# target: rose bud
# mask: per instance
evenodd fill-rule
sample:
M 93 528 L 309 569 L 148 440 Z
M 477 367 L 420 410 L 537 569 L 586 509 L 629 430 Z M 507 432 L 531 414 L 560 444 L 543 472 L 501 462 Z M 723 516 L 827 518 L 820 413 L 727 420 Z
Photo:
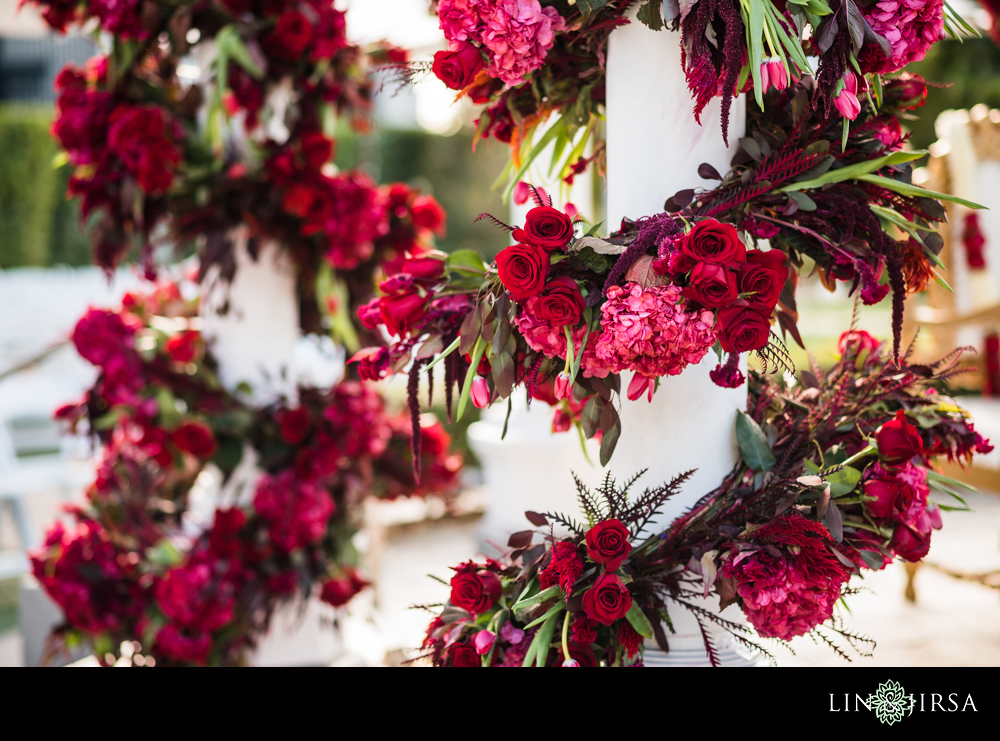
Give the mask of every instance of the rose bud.
M 517 205 L 524 205 L 531 196 L 531 188 L 529 184 L 523 181 L 519 181 L 515 186 L 513 196 L 514 203 Z
M 554 327 L 575 326 L 580 322 L 585 306 L 582 294 L 575 280 L 567 276 L 561 276 L 554 279 L 545 285 L 541 295 L 530 299 L 528 308 L 536 317 L 549 323 Z
M 306 16 L 296 11 L 287 11 L 280 17 L 273 31 L 265 40 L 265 46 L 270 53 L 285 60 L 296 60 L 313 39 L 313 28 Z
M 733 225 L 720 223 L 714 219 L 706 219 L 695 224 L 693 228 L 677 242 L 677 253 L 680 264 L 675 267 L 680 272 L 687 272 L 699 262 L 706 262 L 723 265 L 731 265 L 743 263 L 746 258 L 746 249 Z
M 925 80 L 919 75 L 904 73 L 899 77 L 885 83 L 884 94 L 884 99 L 897 101 L 901 107 L 913 110 L 924 105 L 927 95 L 927 86 Z
M 404 261 L 402 265 L 402 271 L 411 275 L 413 278 L 423 280 L 435 280 L 443 277 L 444 271 L 444 261 L 433 257 L 421 257 L 419 258 L 410 258 Z
M 858 88 L 857 78 L 852 70 L 846 71 L 842 81 L 843 85 L 834 98 L 834 103 L 839 112 L 846 118 L 850 120 L 855 120 L 860 112 L 860 103 L 857 96 Z
M 200 333 L 195 330 L 185 330 L 169 338 L 165 346 L 165 349 L 171 360 L 180 363 L 188 363 L 193 361 L 198 354 Z
M 616 572 L 633 548 L 629 541 L 630 533 L 627 527 L 617 519 L 609 519 L 598 523 L 585 534 L 588 556 L 595 562 L 605 566 L 605 573 Z
M 482 409 L 488 406 L 490 402 L 490 391 L 487 379 L 482 376 L 476 376 L 472 382 L 470 395 L 473 403 L 477 408 Z
M 584 593 L 582 602 L 584 611 L 588 618 L 606 626 L 612 625 L 614 621 L 625 616 L 631 608 L 632 598 L 626 587 L 618 576 L 606 573 L 596 578 L 593 586 Z
M 709 309 L 715 309 L 730 305 L 738 296 L 736 278 L 732 271 L 723 266 L 709 263 L 697 263 L 690 273 L 690 285 L 681 292 L 684 297 L 696 302 Z
M 572 379 L 569 373 L 565 371 L 561 371 L 557 376 L 554 383 L 554 387 L 555 395 L 558 400 L 569 398 L 572 390 Z
M 499 577 L 493 572 L 487 569 L 481 569 L 457 574 L 450 581 L 451 590 L 450 597 L 451 604 L 474 614 L 481 614 L 495 605 L 502 591 L 502 587 Z
M 488 630 L 482 630 L 475 635 L 473 640 L 476 652 L 481 656 L 486 654 L 491 650 L 496 638 L 496 634 Z
M 567 659 L 562 662 L 561 667 L 580 667 L 579 662 L 573 659 Z
M 768 344 L 771 328 L 768 318 L 771 310 L 764 305 L 734 306 L 719 310 L 718 321 L 720 334 L 719 341 L 726 352 L 742 353 L 760 349 Z
M 931 527 L 936 530 L 942 529 L 943 525 L 940 508 L 935 506 L 929 506 L 926 510 L 926 514 L 930 521 Z
M 516 244 L 501 251 L 496 257 L 497 270 L 501 281 L 516 301 L 521 301 L 542 291 L 549 273 L 550 261 L 548 253 L 540 247 L 527 244 Z
M 564 213 L 552 207 L 542 206 L 531 209 L 527 214 L 524 227 L 513 232 L 513 239 L 541 247 L 549 251 L 553 251 L 563 248 L 574 238 L 574 228 L 572 219 Z
M 904 411 L 898 410 L 894 419 L 882 425 L 876 434 L 876 442 L 881 461 L 886 465 L 895 466 L 906 462 L 915 456 L 923 455 L 923 440 L 915 427 L 907 422 Z
M 466 92 L 473 104 L 480 105 L 488 103 L 498 93 L 503 90 L 504 86 L 503 81 L 493 78 L 489 78 L 486 82 L 469 88 Z
M 930 533 L 919 533 L 906 524 L 900 524 L 895 529 L 889 547 L 891 551 L 904 560 L 911 562 L 917 562 L 927 555 L 929 551 L 931 537 Z
M 739 290 L 741 294 L 751 294 L 744 297 L 750 302 L 773 308 L 777 303 L 788 276 L 787 259 L 784 253 L 776 249 L 766 252 L 755 250 L 747 252 L 746 262 L 739 270 Z
M 381 298 L 375 298 L 368 303 L 359 307 L 357 313 L 360 320 L 367 329 L 374 330 L 378 325 L 382 323 L 381 308 Z
M 457 51 L 439 51 L 435 53 L 432 66 L 432 72 L 451 90 L 462 90 L 469 86 L 474 80 L 479 71 L 483 69 L 484 63 L 480 50 L 470 43 L 465 43 Z
M 388 330 L 391 334 L 403 337 L 424 317 L 425 309 L 424 299 L 416 290 L 398 296 L 381 298 L 379 306 L 381 317 Z
M 482 663 L 479 657 L 473 648 L 466 644 L 454 644 L 450 650 L 450 665 L 454 667 L 481 667 Z

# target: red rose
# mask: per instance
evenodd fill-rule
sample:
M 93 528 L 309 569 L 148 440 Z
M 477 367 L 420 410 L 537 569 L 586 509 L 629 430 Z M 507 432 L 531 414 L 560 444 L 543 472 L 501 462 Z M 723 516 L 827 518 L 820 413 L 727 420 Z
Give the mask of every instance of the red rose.
M 313 39 L 313 30 L 309 21 L 303 14 L 296 11 L 290 11 L 285 13 L 280 17 L 266 43 L 268 50 L 276 56 L 286 60 L 293 61 L 298 58 Z
M 768 252 L 754 250 L 747 253 L 746 263 L 740 268 L 739 293 L 753 294 L 745 297 L 748 301 L 773 308 L 777 303 L 788 276 L 787 259 L 782 251 L 774 249 Z
M 584 610 L 588 618 L 609 627 L 616 620 L 625 616 L 632 607 L 632 597 L 618 576 L 611 574 L 603 574 L 597 578 L 593 586 L 584 593 L 582 602 Z
M 333 143 L 323 135 L 317 132 L 312 132 L 303 135 L 301 145 L 304 158 L 309 168 L 318 170 L 329 161 L 333 153 Z
M 347 604 L 354 596 L 368 586 L 368 582 L 360 576 L 354 568 L 346 567 L 340 577 L 328 580 L 323 585 L 321 593 L 321 599 L 328 604 L 337 607 Z
M 595 668 L 599 666 L 594 652 L 589 645 L 584 645 L 574 641 L 569 641 L 568 644 L 570 659 L 576 661 L 579 667 L 590 668 Z M 566 659 L 563 654 L 562 648 L 560 644 L 556 657 L 557 665 L 561 666 Z
M 715 309 L 731 305 L 738 296 L 736 278 L 733 272 L 721 265 L 702 262 L 695 265 L 690 274 L 690 285 L 681 292 L 683 296 L 710 309 Z
M 545 286 L 541 295 L 530 300 L 530 312 L 540 319 L 548 322 L 555 327 L 574 326 L 579 323 L 585 307 L 581 292 L 575 280 L 567 276 L 562 276 L 554 279 Z
M 906 462 L 915 456 L 923 455 L 923 444 L 921 436 L 915 427 L 907 422 L 904 411 L 898 410 L 895 419 L 885 423 L 876 434 L 876 442 L 881 460 L 885 465 L 895 466 Z
M 476 651 L 472 646 L 465 644 L 455 644 L 449 650 L 450 666 L 455 667 L 482 667 L 482 661 Z
M 312 422 L 309 410 L 303 407 L 282 411 L 277 417 L 282 438 L 288 445 L 298 445 L 304 441 L 312 429 Z
M 526 244 L 516 244 L 501 251 L 495 259 L 500 279 L 515 300 L 523 300 L 540 292 L 543 288 L 549 273 L 550 264 L 549 255 L 542 247 Z
M 894 553 L 908 562 L 917 562 L 927 555 L 930 546 L 931 532 L 921 533 L 907 524 L 900 524 L 895 528 L 889 548 Z
M 900 496 L 908 490 L 908 485 L 892 476 L 880 476 L 867 479 L 863 489 L 865 496 L 874 497 L 874 501 L 865 501 L 865 507 L 872 517 L 882 519 L 890 516 Z
M 433 73 L 449 88 L 455 90 L 462 90 L 470 85 L 484 65 L 483 57 L 479 49 L 469 43 L 465 43 L 458 51 L 439 51 L 435 53 L 432 66 Z
M 680 258 L 679 272 L 686 272 L 699 262 L 727 265 L 742 263 L 746 260 L 746 249 L 733 225 L 720 223 L 714 219 L 707 219 L 696 224 L 677 244 Z
M 759 305 L 733 306 L 718 311 L 719 339 L 723 349 L 727 352 L 741 353 L 764 348 L 768 343 L 771 329 L 769 320 L 770 308 Z
M 504 88 L 504 83 L 498 79 L 490 78 L 484 83 L 475 86 L 469 89 L 467 93 L 472 102 L 477 105 L 482 105 L 490 102 L 491 99 Z
M 166 343 L 165 349 L 171 360 L 180 363 L 189 363 L 193 361 L 197 355 L 199 346 L 198 342 L 200 335 L 198 331 L 190 330 L 186 330 L 169 338 Z
M 402 272 L 406 273 L 417 279 L 432 280 L 443 277 L 444 269 L 444 261 L 433 257 L 407 258 L 402 264 Z
M 451 590 L 450 600 L 453 605 L 474 614 L 481 614 L 493 606 L 498 600 L 502 590 L 502 586 L 499 577 L 492 571 L 485 569 L 458 574 L 450 580 Z
M 627 527 L 617 519 L 609 519 L 598 523 L 587 532 L 585 537 L 586 541 L 588 556 L 597 563 L 605 566 L 605 573 L 616 572 L 633 548 L 629 541 L 630 533 Z
M 413 222 L 418 228 L 425 229 L 442 235 L 446 217 L 445 211 L 441 206 L 432 196 L 422 195 L 415 198 L 411 210 Z
M 852 346 L 856 346 L 856 352 L 859 354 L 867 349 L 870 355 L 876 351 L 882 343 L 865 330 L 851 330 L 842 334 L 838 341 L 837 350 L 843 357 Z
M 210 458 L 217 451 L 217 444 L 211 429 L 205 424 L 198 422 L 188 422 L 177 428 L 171 435 L 171 440 L 176 447 L 182 451 L 189 453 L 199 458 L 206 459 Z
M 391 334 L 403 337 L 424 317 L 425 309 L 424 299 L 416 290 L 396 296 L 381 298 L 379 305 L 382 319 Z
M 555 208 L 542 206 L 531 209 L 526 216 L 524 228 L 513 231 L 513 239 L 536 245 L 547 250 L 552 251 L 565 247 L 572 239 L 574 235 L 574 228 L 572 219 L 566 214 Z

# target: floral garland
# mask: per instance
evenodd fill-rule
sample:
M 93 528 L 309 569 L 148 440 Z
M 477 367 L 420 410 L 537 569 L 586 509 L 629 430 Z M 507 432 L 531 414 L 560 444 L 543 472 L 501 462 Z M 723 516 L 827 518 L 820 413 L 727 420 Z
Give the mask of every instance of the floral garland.
M 139 641 L 145 663 L 240 665 L 266 631 L 277 607 L 318 592 L 323 601 L 339 607 L 368 584 L 358 570 L 351 540 L 358 526 L 360 502 L 369 495 L 385 498 L 454 493 L 462 458 L 448 453 L 449 439 L 441 426 L 424 417 L 423 478 L 417 485 L 405 453 L 412 433 L 407 416 L 391 417 L 377 393 L 358 382 L 344 381 L 329 390 L 299 387 L 297 401 L 283 400 L 258 409 L 225 390 L 218 381 L 215 360 L 197 328 L 197 300 L 185 300 L 175 283 L 164 283 L 148 294 L 126 294 L 119 311 L 91 309 L 78 323 L 72 337 L 80 355 L 101 369 L 100 377 L 83 401 L 63 407 L 56 416 L 76 426 L 85 419 L 104 446 L 86 506 L 72 509 L 75 526 L 54 525 L 32 559 L 33 573 L 66 617 L 54 636 L 70 646 L 82 638 L 92 645 L 101 663 L 114 664 L 123 641 Z M 197 501 L 196 480 L 211 462 L 223 474 L 223 493 L 207 512 Z M 262 469 L 259 479 L 247 479 L 247 469 Z
M 992 450 L 946 393 L 945 380 L 956 374 L 960 350 L 926 367 L 892 362 L 884 346 L 865 332 L 851 331 L 840 337 L 841 359 L 827 374 L 815 367 L 789 386 L 752 372 L 749 407 L 735 422 L 742 459 L 725 480 L 661 533 L 649 533 L 647 525 L 659 506 L 680 489 L 688 473 L 629 501 L 628 494 L 638 475 L 619 489 L 609 475 L 596 493 L 577 482 L 585 526 L 562 513 L 525 513 L 536 529 L 513 534 L 503 559 L 466 563 L 456 567 L 447 604 L 426 607 L 435 613 L 422 647 L 435 666 L 641 666 L 647 638 L 669 652 L 670 609 L 686 609 L 697 620 L 711 664 L 720 663 L 713 625 L 774 660 L 753 636 L 784 642 L 809 633 L 849 660 L 839 638 L 865 656 L 873 642 L 846 630 L 834 610 L 837 601 L 855 591 L 847 585 L 851 576 L 886 567 L 894 558 L 917 562 L 928 553 L 932 531 L 941 527 L 940 509 L 965 509 L 960 484 L 934 471 L 934 457 L 965 461 Z M 714 591 L 721 607 L 739 604 L 751 626 L 721 617 L 702 605 Z M 569 534 L 555 534 L 557 524 Z
M 57 76 L 57 114 L 52 131 L 74 169 L 68 193 L 82 198 L 81 219 L 93 222 L 94 261 L 109 270 L 135 249 L 152 277 L 154 246 L 165 243 L 179 252 L 197 246 L 204 270 L 215 264 L 230 278 L 235 266 L 230 230 L 247 225 L 255 239 L 279 243 L 298 264 L 303 330 L 318 332 L 320 320 L 314 286 L 324 264 L 341 271 L 370 270 L 378 259 L 377 246 L 391 231 L 388 197 L 362 171 L 337 173 L 331 163 L 335 148 L 332 132 L 337 114 L 348 118 L 356 129 L 367 129 L 375 87 L 372 71 L 405 63 L 408 52 L 381 43 L 365 51 L 347 40 L 345 14 L 327 0 L 177 2 L 173 4 L 63 0 L 21 0 L 38 5 L 49 24 L 58 31 L 94 20 L 111 38 L 111 53 L 92 59 L 84 69 L 69 65 Z
M 923 59 L 929 47 L 946 36 L 978 35 L 944 0 L 860 2 L 848 0 L 708 0 L 683 3 L 643 0 L 637 19 L 656 32 L 668 25 L 679 32 L 682 60 L 697 120 L 712 98 L 722 97 L 723 136 L 727 137 L 729 110 L 733 96 L 752 90 L 759 107 L 769 89 L 783 90 L 792 82 L 815 73 L 816 87 L 809 103 L 829 116 L 834 108 L 849 120 L 855 117 L 861 96 L 880 93 L 883 74 L 898 72 L 908 63 Z M 585 0 L 568 4 L 559 0 L 437 0 L 436 11 L 450 50 L 436 53 L 432 71 L 446 86 L 487 107 L 477 122 L 477 138 L 492 136 L 512 147 L 511 187 L 518 182 L 534 156 L 554 140 L 562 175 L 569 183 L 594 161 L 603 175 L 605 150 L 596 129 L 605 101 L 605 58 L 609 33 L 630 21 L 625 17 L 637 0 Z M 555 112 L 562 116 L 532 147 L 533 133 Z M 593 154 L 584 156 L 586 143 L 595 138 Z M 819 57 L 818 70 L 814 70 L 806 55 Z
M 634 372 L 626 393 L 631 400 L 652 395 L 658 378 L 679 373 L 715 348 L 721 362 L 710 376 L 720 386 L 734 388 L 745 382 L 739 364 L 740 354 L 756 351 L 765 368 L 791 367 L 784 344 L 771 328 L 772 321 L 801 345 L 795 300 L 797 277 L 807 257 L 829 287 L 847 281 L 866 305 L 881 302 L 892 290 L 894 350 L 897 354 L 905 295 L 923 290 L 935 271 L 942 240 L 932 229 L 945 215 L 939 199 L 953 198 L 911 185 L 911 162 L 923 152 L 905 152 L 896 113 L 922 99 L 925 88 L 919 78 L 901 77 L 886 84 L 878 109 L 867 101 L 843 139 L 840 125 L 807 106 L 812 84 L 808 80 L 768 95 L 768 104 L 753 117 L 730 172 L 723 178 L 708 164 L 698 170 L 703 178 L 722 181 L 716 189 L 678 193 L 667 201 L 667 213 L 623 223 L 608 239 L 576 234 L 578 223 L 534 193 L 537 203 L 519 229 L 492 220 L 512 233 L 513 245 L 502 250 L 489 268 L 472 253 L 457 253 L 417 275 L 399 273 L 382 284 L 383 293 L 358 312 L 366 327 L 384 326 L 396 342 L 355 355 L 362 378 L 381 378 L 410 365 L 411 410 L 415 413 L 420 368 L 444 361 L 450 411 L 452 384 L 460 384 L 459 417 L 470 398 L 478 408 L 509 396 L 523 382 L 530 396 L 558 405 L 555 427 L 565 429 L 575 420 L 586 437 L 602 436 L 601 465 L 610 459 L 621 429 L 613 401 L 621 386 L 618 373 Z M 736 229 L 742 229 L 758 247 L 749 250 Z

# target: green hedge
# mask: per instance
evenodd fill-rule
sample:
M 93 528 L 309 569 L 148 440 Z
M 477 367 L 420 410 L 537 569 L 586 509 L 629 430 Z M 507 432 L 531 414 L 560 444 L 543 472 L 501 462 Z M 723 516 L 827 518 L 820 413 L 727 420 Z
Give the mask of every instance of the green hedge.
M 46 266 L 56 264 L 83 265 L 89 261 L 89 247 L 78 227 L 78 209 L 76 203 L 65 200 L 65 191 L 69 168 L 53 169 L 53 159 L 59 151 L 49 135 L 52 111 L 44 108 L 21 106 L 1 106 L 0 111 L 0 268 L 23 266 Z

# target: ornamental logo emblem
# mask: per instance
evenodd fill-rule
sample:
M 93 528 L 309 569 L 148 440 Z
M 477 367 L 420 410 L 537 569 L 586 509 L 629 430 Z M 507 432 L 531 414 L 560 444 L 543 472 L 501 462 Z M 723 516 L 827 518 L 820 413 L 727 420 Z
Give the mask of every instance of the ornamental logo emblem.
M 911 712 L 915 701 L 912 695 L 906 694 L 901 684 L 892 680 L 889 680 L 879 685 L 875 693 L 869 696 L 869 704 L 879 721 L 884 724 L 891 725 L 902 720 L 907 713 Z

